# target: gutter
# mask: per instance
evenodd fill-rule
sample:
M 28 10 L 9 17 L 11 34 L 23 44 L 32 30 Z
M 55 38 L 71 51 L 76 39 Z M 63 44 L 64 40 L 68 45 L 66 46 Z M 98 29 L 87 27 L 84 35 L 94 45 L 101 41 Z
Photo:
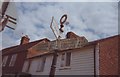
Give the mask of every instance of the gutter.
M 96 77 L 96 43 L 94 46 L 94 51 L 93 49 L 94 55 L 94 77 Z

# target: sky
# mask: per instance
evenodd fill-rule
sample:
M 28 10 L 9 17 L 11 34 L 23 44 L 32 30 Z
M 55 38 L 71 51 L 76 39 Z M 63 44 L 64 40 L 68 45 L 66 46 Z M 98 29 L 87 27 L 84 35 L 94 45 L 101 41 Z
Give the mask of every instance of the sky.
M 0 40 L 2 43 L 2 47 L 0 48 L 4 48 L 20 44 L 20 40 L 23 35 L 27 35 L 30 37 L 30 41 L 41 40 L 39 39 L 47 38 L 51 40 L 55 40 L 55 37 L 50 27 L 52 17 L 53 15 L 59 27 L 59 21 L 62 15 L 67 14 L 68 17 L 67 22 L 69 22 L 69 24 L 64 26 L 65 31 L 63 34 L 63 36 L 65 36 L 67 32 L 71 31 L 75 33 L 80 36 L 84 36 L 89 40 L 87 41 L 92 41 L 104 38 L 111 36 L 117 35 L 118 33 L 118 3 L 116 2 L 16 2 L 17 11 L 18 15 L 18 19 L 17 26 L 15 30 L 12 30 L 8 28 L 5 28 L 5 29 L 0 35 L 2 38 Z

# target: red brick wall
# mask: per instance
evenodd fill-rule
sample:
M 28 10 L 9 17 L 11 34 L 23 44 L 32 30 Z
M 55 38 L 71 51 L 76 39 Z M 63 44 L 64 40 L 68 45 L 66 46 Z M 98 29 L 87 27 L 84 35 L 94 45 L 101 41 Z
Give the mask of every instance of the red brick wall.
M 100 68 L 99 66 L 100 70 L 100 75 L 118 75 L 118 37 L 113 37 L 108 39 L 107 39 L 99 42 L 100 46 L 100 56 L 99 54 L 100 62 Z
M 72 32 L 68 32 L 66 35 L 66 38 L 79 38 L 81 37 Z

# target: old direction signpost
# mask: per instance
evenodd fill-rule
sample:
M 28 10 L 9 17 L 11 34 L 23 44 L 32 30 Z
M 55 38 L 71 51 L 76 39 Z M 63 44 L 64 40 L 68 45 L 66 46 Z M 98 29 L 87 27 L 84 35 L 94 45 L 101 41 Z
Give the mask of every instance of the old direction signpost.
M 64 23 L 65 23 L 67 19 L 67 15 L 65 14 L 61 17 L 60 22 L 60 30 L 59 28 L 60 32 L 64 32 L 63 27 L 64 27 Z
M 51 51 L 55 49 L 64 50 L 76 48 L 79 48 L 87 44 L 88 42 L 86 38 L 81 39 L 77 38 L 74 38 L 70 39 L 60 39 L 59 42 L 59 48 L 55 48 L 56 40 L 50 42 L 50 49 L 49 47 L 50 51 Z
M 4 30 L 5 27 L 7 27 L 14 30 L 16 28 L 17 22 L 17 15 L 18 17 L 17 12 L 16 10 L 17 10 L 15 6 L 15 3 L 14 2 L 10 2 L 10 0 L 6 0 L 6 1 L 5 3 L 4 0 L 3 0 L 4 1 L 2 2 L 0 2 L 1 3 L 0 6 L 0 32 Z
M 67 19 L 67 15 L 65 14 L 61 17 L 60 22 L 60 28 L 59 30 L 58 25 L 52 25 L 53 21 L 53 17 L 52 20 L 51 25 L 50 26 L 56 38 L 56 40 L 51 42 L 50 43 L 50 49 L 49 47 L 50 51 L 54 51 L 52 64 L 51 67 L 49 77 L 54 77 L 55 73 L 56 66 L 57 58 L 58 51 L 63 50 L 69 49 L 76 48 L 83 46 L 88 42 L 85 38 L 81 39 L 60 39 L 61 37 L 60 33 L 61 34 L 64 32 L 63 27 L 64 27 L 64 23 L 65 23 Z M 54 27 L 56 28 L 53 28 Z
M 65 50 L 69 49 L 78 48 L 82 47 L 88 43 L 87 39 L 85 38 L 82 39 L 78 38 L 72 38 L 70 39 L 60 39 L 59 42 L 59 47 L 60 48 L 56 47 L 56 40 L 48 42 L 41 42 L 34 46 L 30 49 L 29 48 L 29 52 L 30 52 L 28 57 L 31 57 L 36 56 L 36 52 L 37 54 L 38 55 L 42 55 L 48 53 L 57 49 L 60 50 Z M 32 55 L 33 50 L 34 52 Z
M 35 46 L 30 49 L 30 54 L 28 54 L 28 57 L 36 56 L 38 55 L 42 55 L 47 53 L 51 53 L 52 51 L 53 55 L 53 58 L 51 67 L 49 77 L 54 77 L 56 65 L 57 59 L 58 50 L 59 51 L 70 49 L 79 48 L 85 46 L 88 42 L 88 40 L 84 37 L 70 38 L 64 39 L 60 39 L 60 32 L 64 33 L 62 32 L 64 32 L 63 29 L 64 25 L 63 25 L 65 22 L 67 18 L 67 15 L 66 14 L 62 16 L 60 20 L 61 25 L 60 23 L 60 30 L 55 20 L 54 21 L 54 17 L 52 17 L 52 21 L 50 26 L 56 38 L 57 39 L 49 42 L 41 42 L 39 43 Z M 31 53 L 32 52 L 34 53 Z
M 60 22 L 60 28 L 59 28 L 57 23 L 55 19 L 53 18 L 55 17 L 52 17 L 52 21 L 51 22 L 50 27 L 52 30 L 52 31 L 54 34 L 56 38 L 56 39 L 60 39 L 62 37 L 61 34 L 65 31 L 63 30 L 64 26 L 65 21 L 66 23 L 67 18 L 67 14 L 65 14 L 61 17 Z

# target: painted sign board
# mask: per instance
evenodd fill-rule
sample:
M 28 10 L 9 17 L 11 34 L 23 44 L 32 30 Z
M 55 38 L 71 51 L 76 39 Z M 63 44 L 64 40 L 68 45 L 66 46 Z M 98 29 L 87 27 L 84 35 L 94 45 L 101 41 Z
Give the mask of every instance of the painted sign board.
M 41 42 L 29 49 L 28 56 L 27 55 L 28 58 L 31 57 L 39 55 L 42 55 L 55 50 L 55 49 L 64 50 L 78 48 L 85 46 L 88 42 L 85 38 L 80 39 L 82 38 L 72 38 L 70 39 L 61 39 L 57 41 L 58 40 L 56 40 L 49 42 Z

